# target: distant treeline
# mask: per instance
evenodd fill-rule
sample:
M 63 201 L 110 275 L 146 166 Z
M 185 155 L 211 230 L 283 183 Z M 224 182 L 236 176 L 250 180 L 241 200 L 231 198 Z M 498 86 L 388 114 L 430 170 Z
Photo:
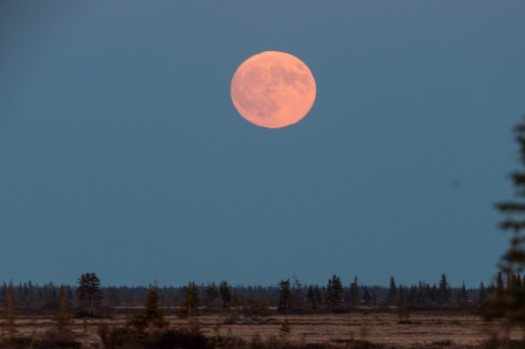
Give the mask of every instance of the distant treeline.
M 130 286 L 100 286 L 100 281 L 95 273 L 87 273 L 82 275 L 77 285 L 56 285 L 51 282 L 41 285 L 35 284 L 30 281 L 12 285 L 12 296 L 16 301 L 16 308 L 19 313 L 50 313 L 55 311 L 61 302 L 66 301 L 69 308 L 81 313 L 86 311 L 91 312 L 94 306 L 99 313 L 110 313 L 114 310 L 124 311 L 143 306 L 150 289 L 155 287 L 159 305 L 167 311 L 175 313 L 183 309 L 193 309 L 193 313 L 214 313 L 238 311 L 248 314 L 263 314 L 276 311 L 290 313 L 327 312 L 344 312 L 357 308 L 370 309 L 394 306 L 407 306 L 413 308 L 429 309 L 466 307 L 472 309 L 492 295 L 496 295 L 498 286 L 493 284 L 487 287 L 481 282 L 479 288 L 451 287 L 444 273 L 438 282 L 433 284 L 421 282 L 409 286 L 398 284 L 392 276 L 388 287 L 376 285 L 366 285 L 359 283 L 357 277 L 346 286 L 337 275 L 332 275 L 324 285 L 304 285 L 295 276 L 290 279 L 282 280 L 271 286 L 231 286 L 226 280 L 198 285 L 191 281 L 184 287 Z M 0 304 L 5 306 L 10 283 L 4 281 L 0 288 Z M 65 300 L 59 300 L 61 292 Z

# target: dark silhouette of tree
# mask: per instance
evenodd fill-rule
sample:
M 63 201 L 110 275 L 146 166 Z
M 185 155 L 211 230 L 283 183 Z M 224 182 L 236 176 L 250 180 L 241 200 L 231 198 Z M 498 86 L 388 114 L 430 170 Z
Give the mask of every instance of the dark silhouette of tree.
M 505 288 L 503 278 L 503 276 L 501 272 L 498 272 L 497 276 L 496 285 L 496 291 L 495 289 L 496 294 L 496 298 L 500 299 L 504 297 L 505 295 Z
M 232 304 L 232 293 L 228 284 L 227 281 L 223 280 L 220 284 L 219 289 L 219 293 L 221 300 L 221 311 L 228 310 L 229 310 Z
M 451 296 L 449 290 L 449 285 L 445 274 L 442 274 L 439 284 L 438 292 L 438 296 L 437 296 L 439 305 L 440 304 L 446 304 L 450 302 L 451 300 Z
M 153 286 L 149 289 L 146 301 L 144 305 L 144 316 L 147 326 L 151 326 L 157 328 L 162 328 L 168 325 L 168 323 L 164 316 L 164 313 L 159 304 L 159 299 L 158 288 L 155 286 Z
M 322 298 L 320 289 L 317 285 L 313 286 L 314 285 L 310 285 L 307 290 L 306 297 L 307 301 L 312 309 L 317 309 L 321 306 L 322 302 Z
M 481 304 L 482 303 L 487 299 L 488 295 L 486 288 L 483 282 L 481 282 L 479 287 L 478 302 L 479 303 Z
M 17 333 L 16 324 L 17 315 L 15 293 L 12 281 L 10 281 L 7 286 L 5 298 L 4 303 L 4 315 L 7 321 L 7 328 L 9 336 L 13 337 Z
M 356 276 L 351 284 L 349 288 L 348 295 L 348 302 L 350 306 L 351 307 L 355 307 L 359 304 L 360 300 L 359 289 L 357 282 L 357 276 Z
M 306 299 L 312 310 L 317 308 L 316 297 L 315 299 L 314 289 L 312 285 L 310 285 L 307 290 L 306 297 Z
M 71 317 L 67 295 L 66 287 L 62 285 L 59 290 L 58 303 L 58 307 L 57 312 L 55 316 L 55 320 L 57 323 L 58 331 L 65 332 L 70 321 Z
M 468 293 L 465 286 L 465 283 L 463 282 L 461 287 L 458 293 L 458 295 L 457 299 L 458 303 L 463 303 L 468 301 Z
M 344 291 L 341 280 L 338 276 L 334 274 L 327 282 L 326 295 L 326 299 L 327 307 L 331 310 L 340 310 L 342 306 L 343 301 Z
M 372 297 L 367 287 L 364 287 L 363 296 L 363 304 L 369 306 L 372 304 Z
M 159 329 L 166 327 L 169 323 L 165 318 L 164 313 L 159 304 L 159 297 L 157 285 L 153 285 L 148 291 L 143 311 L 128 318 L 128 325 L 135 329 L 136 335 L 141 336 L 144 334 L 146 329 L 156 328 Z
M 398 287 L 398 305 L 400 304 L 404 304 L 405 302 L 405 287 L 400 284 Z
M 79 279 L 78 283 L 78 287 L 76 291 L 77 301 L 79 308 L 79 316 L 97 317 L 100 316 L 103 299 L 103 294 L 100 285 L 100 280 L 95 273 L 83 273 Z
M 185 299 L 184 306 L 186 313 L 186 315 L 190 317 L 198 315 L 198 308 L 200 303 L 200 299 L 199 290 L 195 282 L 191 281 L 185 288 Z
M 290 309 L 290 283 L 289 279 L 285 280 L 281 280 L 278 284 L 277 286 L 279 290 L 279 297 L 278 310 L 282 312 L 285 312 Z
M 317 305 L 319 306 L 321 305 L 323 301 L 321 289 L 320 290 L 319 286 L 315 285 L 314 289 L 314 293 Z
M 303 288 L 301 283 L 298 278 L 294 273 L 292 276 L 292 281 L 290 284 L 291 288 L 290 290 L 290 294 L 289 305 L 290 309 L 300 309 L 304 307 Z
M 398 289 L 397 287 L 393 276 L 391 276 L 390 281 L 389 290 L 387 299 L 387 303 L 391 305 L 397 304 L 398 302 Z
M 510 177 L 513 183 L 515 191 L 515 199 L 497 203 L 495 208 L 505 215 L 505 219 L 499 224 L 501 229 L 510 233 L 509 247 L 500 260 L 495 293 L 495 298 L 487 300 L 483 305 L 482 312 L 486 319 L 492 319 L 499 318 L 503 319 L 503 324 L 507 332 L 506 337 L 512 328 L 517 326 L 522 328 L 525 324 L 525 291 L 520 281 L 518 282 L 517 275 L 521 274 L 525 268 L 525 146 L 525 121 L 513 127 L 519 147 L 520 170 L 511 173 Z M 503 284 L 506 278 L 507 283 L 506 288 Z
M 520 274 L 525 270 L 525 235 L 523 231 L 525 227 L 525 218 L 520 218 L 525 212 L 525 122 L 517 125 L 514 129 L 516 133 L 516 140 L 520 147 L 520 153 L 522 170 L 511 173 L 511 177 L 515 188 L 515 193 L 516 199 L 509 201 L 497 203 L 496 208 L 501 212 L 506 215 L 506 219 L 500 223 L 500 228 L 506 231 L 510 231 L 512 235 L 510 241 L 510 245 L 508 250 L 502 257 L 499 265 L 501 272 L 508 276 Z
M 211 310 L 217 310 L 218 304 L 217 306 L 217 302 L 219 299 L 219 290 L 215 283 L 213 281 L 212 283 L 207 285 L 206 290 L 205 303 L 208 309 Z

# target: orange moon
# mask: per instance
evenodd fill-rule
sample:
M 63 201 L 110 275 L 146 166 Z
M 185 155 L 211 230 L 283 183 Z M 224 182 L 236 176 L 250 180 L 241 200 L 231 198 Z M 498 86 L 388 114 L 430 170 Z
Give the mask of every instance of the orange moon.
M 292 55 L 283 52 L 271 51 L 265 51 L 249 58 L 239 66 L 233 76 L 231 84 L 231 96 L 234 106 L 243 118 L 256 125 L 268 128 L 282 128 L 296 123 L 305 117 L 313 105 L 316 97 L 316 85 L 313 75 L 308 67 L 299 59 Z

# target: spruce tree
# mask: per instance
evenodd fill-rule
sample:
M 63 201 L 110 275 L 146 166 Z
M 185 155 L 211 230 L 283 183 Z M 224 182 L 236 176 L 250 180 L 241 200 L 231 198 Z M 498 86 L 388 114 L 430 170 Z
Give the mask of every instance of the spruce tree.
M 458 298 L 459 299 L 457 299 L 459 303 L 463 303 L 468 301 L 468 293 L 465 286 L 465 284 L 463 281 L 462 286 L 459 291 Z
M 343 301 L 344 291 L 341 280 L 338 276 L 334 274 L 328 281 L 327 286 L 327 298 L 326 300 L 328 308 L 332 310 L 338 310 L 341 308 Z
M 393 276 L 391 276 L 389 290 L 387 298 L 387 303 L 391 305 L 399 303 L 398 302 L 398 290 Z
M 450 298 L 451 298 L 449 289 L 449 285 L 445 274 L 442 274 L 439 284 L 438 293 L 438 303 L 442 304 L 446 304 L 450 302 Z
M 103 299 L 103 294 L 100 285 L 100 280 L 95 273 L 83 273 L 78 282 L 79 284 L 76 292 L 79 309 L 79 316 L 97 317 L 100 316 Z
M 498 224 L 502 230 L 510 233 L 509 245 L 507 250 L 500 259 L 496 290 L 496 298 L 487 300 L 483 306 L 483 313 L 486 319 L 502 318 L 508 332 L 514 326 L 524 327 L 525 321 L 525 291 L 522 285 L 512 283 L 513 278 L 525 271 L 525 121 L 514 127 L 515 139 L 519 146 L 519 159 L 520 169 L 511 173 L 510 177 L 514 186 L 514 198 L 510 200 L 496 203 L 496 209 L 506 217 Z M 507 286 L 503 285 L 507 279 Z
M 59 291 L 58 302 L 58 307 L 57 312 L 55 316 L 55 321 L 57 322 L 57 326 L 59 331 L 64 332 L 67 330 L 67 326 L 71 318 L 67 296 L 66 289 L 62 284 Z
M 498 271 L 496 283 L 496 288 L 495 292 L 496 294 L 496 298 L 501 299 L 505 296 L 505 288 L 502 273 Z
M 285 280 L 281 280 L 278 284 L 279 293 L 278 310 L 282 312 L 285 312 L 291 308 L 290 303 L 290 283 L 289 279 Z
M 507 217 L 500 224 L 500 228 L 511 233 L 510 243 L 507 251 L 502 257 L 499 266 L 501 272 L 508 276 L 522 273 L 525 268 L 525 169 L 525 122 L 515 125 L 516 140 L 520 147 L 520 161 L 521 169 L 510 174 L 515 190 L 515 197 L 513 200 L 497 203 L 495 207 Z
M 209 310 L 216 310 L 216 305 L 217 301 L 219 298 L 219 290 L 216 285 L 215 283 L 212 283 L 207 285 L 206 290 L 206 306 L 207 306 Z
M 368 306 L 371 305 L 372 301 L 372 298 L 370 293 L 367 287 L 365 287 L 363 293 L 363 304 Z
M 185 293 L 185 300 L 184 304 L 186 313 L 186 315 L 190 317 L 198 315 L 198 309 L 200 302 L 199 290 L 195 282 L 191 281 L 184 289 Z
M 316 309 L 318 305 L 317 299 L 314 288 L 312 285 L 310 285 L 307 290 L 306 297 L 307 301 L 310 305 L 312 309 Z
M 485 286 L 483 282 L 481 282 L 479 288 L 478 303 L 480 304 L 484 302 L 487 298 L 487 291 Z
M 17 315 L 15 293 L 12 281 L 10 281 L 7 286 L 5 299 L 4 300 L 4 314 L 7 321 L 7 327 L 8 333 L 12 338 L 16 334 L 17 330 L 16 327 L 16 323 Z
M 159 304 L 159 298 L 158 289 L 155 285 L 149 289 L 146 301 L 144 305 L 144 316 L 147 326 L 152 326 L 156 328 L 163 328 L 168 324 L 164 316 L 164 313 Z
M 227 281 L 223 280 L 220 284 L 219 289 L 219 293 L 221 301 L 221 311 L 228 310 L 230 309 L 232 302 L 232 294 L 229 286 Z
M 314 293 L 316 301 L 316 303 L 318 306 L 322 304 L 323 301 L 322 294 L 321 290 L 318 285 L 315 285 L 314 289 Z
M 359 289 L 357 281 L 357 277 L 355 277 L 353 282 L 351 283 L 348 294 L 348 299 L 350 307 L 355 307 L 359 304 L 360 300 Z

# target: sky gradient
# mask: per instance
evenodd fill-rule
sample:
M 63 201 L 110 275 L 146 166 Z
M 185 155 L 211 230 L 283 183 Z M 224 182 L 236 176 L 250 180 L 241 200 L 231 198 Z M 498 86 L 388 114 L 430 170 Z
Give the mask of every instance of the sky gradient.
M 525 2 L 521 1 L 290 1 L 4 1 L 0 4 L 0 280 L 75 283 L 81 273 L 95 271 L 104 284 L 146 285 L 156 279 L 160 284 L 177 285 L 226 279 L 233 284 L 273 284 L 294 274 L 304 283 L 324 283 L 335 272 L 347 285 L 356 274 L 363 283 L 386 285 L 391 274 L 401 283 L 436 282 L 444 272 L 452 284 L 475 286 L 492 280 L 498 258 L 507 246 L 507 236 L 496 227 L 501 217 L 493 207 L 494 202 L 512 198 L 512 186 L 506 175 L 518 167 L 518 155 L 511 128 L 525 115 Z M 252 55 L 267 50 L 289 52 L 304 61 L 315 75 L 318 97 L 309 115 L 298 124 L 275 131 L 254 126 L 239 116 L 230 99 L 230 83 L 237 66 Z

